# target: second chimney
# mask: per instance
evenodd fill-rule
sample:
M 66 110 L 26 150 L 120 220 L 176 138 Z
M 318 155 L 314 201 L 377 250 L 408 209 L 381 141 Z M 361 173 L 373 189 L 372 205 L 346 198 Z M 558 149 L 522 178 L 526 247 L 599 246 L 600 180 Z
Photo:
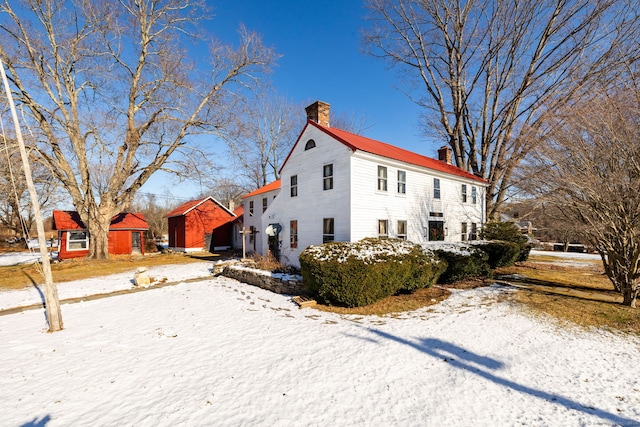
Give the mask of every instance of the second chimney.
M 448 164 L 452 164 L 452 152 L 451 148 L 447 146 L 444 146 L 439 149 L 438 150 L 438 160 L 444 162 Z
M 325 127 L 329 127 L 330 109 L 330 104 L 322 101 L 317 101 L 305 108 L 308 120 L 314 121 L 320 125 Z

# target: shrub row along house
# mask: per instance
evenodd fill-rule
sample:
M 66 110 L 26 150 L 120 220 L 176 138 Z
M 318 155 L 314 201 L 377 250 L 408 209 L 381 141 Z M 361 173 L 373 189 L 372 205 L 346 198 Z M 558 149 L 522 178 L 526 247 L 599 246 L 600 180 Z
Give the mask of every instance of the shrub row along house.
M 270 252 L 285 264 L 299 266 L 299 254 L 308 246 L 334 241 L 357 241 L 367 237 L 390 237 L 404 239 L 419 243 L 430 241 L 454 241 L 475 240 L 485 221 L 485 195 L 487 184 L 485 180 L 451 164 L 451 150 L 445 147 L 438 151 L 438 160 L 335 128 L 330 127 L 330 106 L 326 103 L 318 101 L 306 108 L 308 121 L 280 170 L 280 179 L 243 196 L 244 211 L 245 243 L 247 249 L 264 255 Z

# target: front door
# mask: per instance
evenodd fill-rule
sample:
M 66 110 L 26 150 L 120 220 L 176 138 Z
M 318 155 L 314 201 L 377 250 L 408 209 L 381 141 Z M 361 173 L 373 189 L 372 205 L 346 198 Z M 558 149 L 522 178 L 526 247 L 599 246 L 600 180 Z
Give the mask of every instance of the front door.
M 428 241 L 444 241 L 444 221 L 428 221 Z
M 132 254 L 141 254 L 141 233 L 139 232 L 132 232 Z

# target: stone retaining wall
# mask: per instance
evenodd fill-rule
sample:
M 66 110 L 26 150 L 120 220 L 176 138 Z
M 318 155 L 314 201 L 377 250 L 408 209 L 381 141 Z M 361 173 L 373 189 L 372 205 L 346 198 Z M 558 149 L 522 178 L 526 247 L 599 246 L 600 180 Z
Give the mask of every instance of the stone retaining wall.
M 284 278 L 276 276 L 264 274 L 263 272 L 254 271 L 244 268 L 238 268 L 234 266 L 227 266 L 222 270 L 221 275 L 274 292 L 275 293 L 293 295 L 307 295 L 307 291 L 303 285 L 302 280 L 300 276 L 282 275 Z

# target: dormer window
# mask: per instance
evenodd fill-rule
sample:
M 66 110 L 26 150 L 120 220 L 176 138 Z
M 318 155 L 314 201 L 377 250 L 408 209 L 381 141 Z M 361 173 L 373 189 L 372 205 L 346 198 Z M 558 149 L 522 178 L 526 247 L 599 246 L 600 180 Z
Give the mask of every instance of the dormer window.
M 314 140 L 313 139 L 309 139 L 306 143 L 305 147 L 305 151 L 316 147 L 316 144 Z

